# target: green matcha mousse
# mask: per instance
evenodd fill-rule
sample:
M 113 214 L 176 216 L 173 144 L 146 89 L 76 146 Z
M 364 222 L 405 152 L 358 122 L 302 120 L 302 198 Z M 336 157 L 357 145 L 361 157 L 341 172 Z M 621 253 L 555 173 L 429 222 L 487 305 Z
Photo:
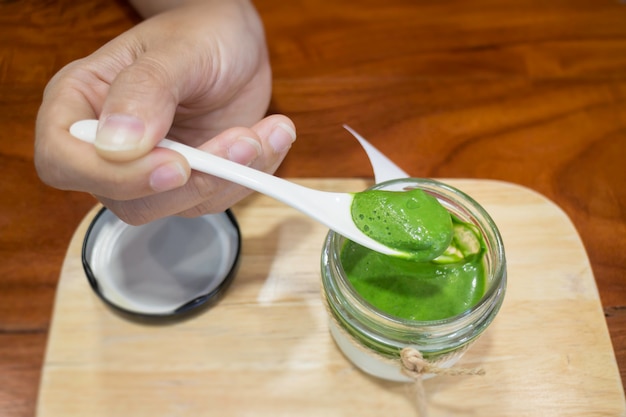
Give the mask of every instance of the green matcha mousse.
M 483 237 L 474 225 L 463 222 L 444 208 L 436 198 L 418 188 L 404 192 L 371 190 L 356 194 L 351 211 L 356 225 L 366 234 L 392 248 L 411 253 L 410 259 L 387 256 L 347 240 L 341 252 L 341 261 L 345 272 L 354 289 L 370 304 L 384 313 L 398 318 L 416 321 L 431 321 L 449 318 L 464 312 L 477 303 L 484 294 L 486 285 L 483 257 L 485 251 Z
M 352 219 L 357 227 L 368 236 L 390 248 L 407 253 L 411 259 L 422 261 L 434 259 L 443 253 L 451 243 L 452 237 L 452 223 L 450 214 L 439 202 L 436 198 L 420 189 L 414 189 L 403 192 L 376 190 L 369 190 L 355 193 L 351 208 Z

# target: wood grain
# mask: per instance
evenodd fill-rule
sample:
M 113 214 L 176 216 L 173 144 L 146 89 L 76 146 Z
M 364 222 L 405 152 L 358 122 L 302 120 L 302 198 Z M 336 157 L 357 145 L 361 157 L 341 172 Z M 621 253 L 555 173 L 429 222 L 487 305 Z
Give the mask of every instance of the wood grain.
M 500 179 L 525 185 L 549 197 L 565 210 L 583 239 L 600 293 L 622 377 L 626 381 L 626 208 L 626 173 L 623 162 L 626 150 L 626 4 L 612 0 L 560 0 L 551 2 L 478 0 L 447 2 L 398 0 L 333 2 L 324 0 L 291 2 L 264 0 L 256 2 L 266 24 L 275 82 L 271 111 L 288 113 L 298 125 L 299 138 L 278 174 L 291 177 L 368 177 L 372 175 L 364 154 L 340 126 L 350 124 L 412 175 L 422 176 Z M 32 416 L 55 289 L 67 243 L 81 219 L 94 203 L 90 196 L 48 189 L 38 181 L 32 163 L 34 121 L 45 83 L 65 64 L 87 54 L 139 21 L 125 2 L 100 0 L 40 2 L 2 0 L 0 6 L 0 165 L 3 177 L 0 187 L 0 416 Z
M 356 369 L 338 350 L 328 331 L 328 319 L 320 291 L 320 254 L 327 228 L 267 196 L 255 195 L 232 208 L 242 231 L 241 265 L 226 297 L 206 312 L 174 325 L 150 326 L 126 320 L 111 312 L 86 284 L 80 256 L 84 234 L 97 208 L 85 217 L 70 244 L 60 278 L 37 408 L 37 417 L 109 416 L 123 414 L 137 416 L 204 415 L 312 415 L 342 416 L 355 413 L 361 416 L 414 415 L 415 403 L 410 386 L 370 377 Z M 484 369 L 485 376 L 438 377 L 424 382 L 430 416 L 583 416 L 618 416 L 626 413 L 623 389 L 593 276 L 579 236 L 562 210 L 530 189 L 499 181 L 475 180 L 444 180 L 471 195 L 491 214 L 501 233 L 506 248 L 507 285 L 504 303 L 493 323 L 461 359 L 459 367 Z M 364 189 L 369 181 L 351 179 L 310 179 L 297 181 L 312 188 L 344 192 Z

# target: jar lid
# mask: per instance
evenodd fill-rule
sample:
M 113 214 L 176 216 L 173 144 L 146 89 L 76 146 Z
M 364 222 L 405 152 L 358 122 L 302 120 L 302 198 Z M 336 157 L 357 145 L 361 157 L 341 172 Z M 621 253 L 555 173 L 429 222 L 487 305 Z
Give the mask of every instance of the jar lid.
M 221 297 L 234 277 L 241 249 L 241 238 L 239 228 L 234 215 L 229 211 L 192 218 L 168 217 L 140 226 L 129 226 L 108 209 L 102 208 L 91 222 L 84 239 L 82 251 L 82 262 L 88 280 L 95 293 L 108 305 L 118 312 L 135 318 L 162 319 L 184 316 L 212 304 Z

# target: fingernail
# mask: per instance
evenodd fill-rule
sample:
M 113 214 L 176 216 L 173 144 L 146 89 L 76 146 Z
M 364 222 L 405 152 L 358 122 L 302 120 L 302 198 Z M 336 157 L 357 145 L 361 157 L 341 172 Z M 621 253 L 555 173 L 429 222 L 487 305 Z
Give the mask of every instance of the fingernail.
M 273 150 L 277 153 L 281 153 L 289 149 L 296 138 L 296 133 L 291 126 L 283 123 L 278 123 L 272 131 L 269 136 L 269 143 Z
M 262 149 L 259 142 L 249 137 L 239 137 L 228 149 L 228 157 L 231 161 L 246 165 L 250 165 L 256 158 L 262 154 Z
M 158 167 L 151 173 L 149 181 L 150 187 L 155 191 L 159 192 L 168 191 L 179 187 L 183 185 L 187 182 L 187 174 L 184 168 L 178 162 L 173 162 L 162 165 Z
M 113 114 L 106 117 L 104 121 L 99 124 L 99 128 L 96 136 L 95 145 L 102 149 L 117 151 L 130 150 L 136 148 L 144 136 L 145 128 L 143 121 L 133 116 L 121 114 Z

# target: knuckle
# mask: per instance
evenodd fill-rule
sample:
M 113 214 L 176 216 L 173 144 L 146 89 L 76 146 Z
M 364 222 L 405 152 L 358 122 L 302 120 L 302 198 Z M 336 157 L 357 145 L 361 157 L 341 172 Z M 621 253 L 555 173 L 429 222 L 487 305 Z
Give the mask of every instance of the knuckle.
M 140 95 L 152 96 L 156 93 L 174 96 L 170 88 L 175 85 L 168 71 L 160 61 L 149 57 L 144 57 L 134 63 L 134 64 L 118 74 L 116 82 Z
M 220 213 L 228 208 L 228 206 L 214 203 L 216 202 L 205 202 L 188 209 L 187 209 L 178 213 L 178 216 L 188 218 L 193 218 L 198 217 L 203 215 Z
M 210 201 L 218 194 L 223 185 L 224 181 L 208 175 L 204 174 L 193 173 L 189 179 L 187 187 L 190 194 L 190 201 Z
M 157 219 L 158 215 L 147 205 L 147 199 L 140 199 L 132 201 L 120 201 L 112 199 L 99 197 L 100 201 L 119 218 L 126 223 L 133 226 L 139 226 L 150 222 Z
M 34 156 L 34 165 L 38 176 L 43 183 L 51 187 L 64 190 L 72 188 L 71 179 L 66 173 L 66 169 L 62 165 L 58 163 L 58 158 L 55 157 L 50 147 L 40 141 L 36 141 Z

